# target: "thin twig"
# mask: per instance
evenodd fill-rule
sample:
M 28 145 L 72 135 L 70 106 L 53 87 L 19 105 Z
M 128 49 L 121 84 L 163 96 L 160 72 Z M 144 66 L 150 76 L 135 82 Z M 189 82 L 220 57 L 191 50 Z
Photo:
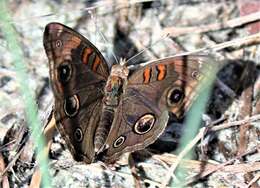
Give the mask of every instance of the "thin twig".
M 171 179 L 172 175 L 177 167 L 180 163 L 183 158 L 191 149 L 201 138 L 202 140 L 205 131 L 205 127 L 202 127 L 199 132 L 196 136 L 184 149 L 178 156 L 176 162 L 170 167 L 169 172 L 163 184 L 164 186 L 168 185 Z M 224 124 L 217 126 L 212 127 L 209 129 L 215 131 L 219 130 L 233 126 L 236 126 L 244 124 L 250 122 L 256 121 L 260 119 L 260 115 L 256 115 L 251 117 L 240 121 L 232 122 L 225 124 Z M 218 128 L 215 128 L 216 127 Z
M 88 11 L 95 10 L 99 8 L 110 6 L 116 6 L 117 9 L 129 8 L 131 6 L 135 4 L 155 1 L 153 0 L 131 0 L 127 4 L 119 1 L 114 2 L 110 1 L 101 1 L 94 3 L 93 2 L 93 6 L 89 6 L 85 8 L 79 9 L 74 9 L 70 10 L 70 13 L 75 12 L 83 12 Z M 26 22 L 31 22 L 32 20 L 36 20 L 43 19 L 48 17 L 57 16 L 63 16 L 64 14 L 64 12 L 60 13 L 52 12 L 49 13 L 40 15 L 36 15 L 29 18 L 22 18 L 14 20 L 9 20 L 8 23 L 14 23 L 14 24 Z M 2 26 L 1 22 L 0 25 L 1 26 Z M 106 13 L 107 15 L 107 12 Z
M 260 179 L 260 174 L 257 174 L 249 183 L 247 187 L 245 188 L 248 188 Z
M 130 166 L 131 173 L 133 177 L 135 185 L 136 188 L 140 188 L 142 187 L 141 184 L 141 178 L 138 176 L 137 171 L 135 166 L 135 162 L 134 161 L 131 152 L 128 157 L 130 158 L 128 158 L 129 164 L 129 168 Z
M 201 177 L 207 174 L 217 167 L 220 163 L 211 160 L 207 161 L 203 161 L 193 160 L 183 159 L 181 163 L 181 166 L 186 169 L 187 169 L 188 172 L 199 172 Z M 248 163 L 236 164 L 228 165 L 222 168 L 221 171 L 227 173 L 245 173 L 259 171 L 260 169 L 260 162 L 254 162 L 252 163 Z M 177 156 L 173 154 L 172 154 L 167 153 L 158 155 L 160 154 L 154 155 L 164 161 L 168 164 L 172 164 L 176 162 L 177 160 Z M 139 164 L 143 166 L 148 165 L 149 164 L 141 163 Z M 150 170 L 153 167 L 148 166 Z
M 249 117 L 248 117 L 242 120 L 236 121 L 225 123 L 219 125 L 215 125 L 209 128 L 212 131 L 218 131 L 224 129 L 229 128 L 233 126 L 237 126 L 242 125 L 248 123 L 250 123 L 260 120 L 260 114 L 256 115 L 253 116 Z
M 193 51 L 185 52 L 183 52 L 176 55 L 178 56 L 187 55 L 200 53 L 204 53 L 208 51 L 209 52 L 214 52 L 222 50 L 226 48 L 232 47 L 234 48 L 238 48 L 245 45 L 248 45 L 256 43 L 260 43 L 260 33 L 256 33 L 258 34 L 255 34 L 244 37 L 221 43 L 212 45 L 207 47 L 201 48 Z
M 189 34 L 193 33 L 192 34 L 196 33 L 197 34 L 224 29 L 233 28 L 237 27 L 250 23 L 260 20 L 260 12 L 256 12 L 248 15 L 226 21 L 219 23 L 215 23 L 207 25 L 196 26 L 186 27 L 171 27 L 165 28 L 163 32 L 165 33 L 169 33 L 172 37 L 177 37 L 183 35 Z
M 216 166 L 215 168 L 205 173 L 202 174 L 204 175 L 198 175 L 200 176 L 196 175 L 191 178 L 191 179 L 186 181 L 184 185 L 188 185 L 192 183 L 197 181 L 198 180 L 211 174 L 223 168 L 227 165 L 242 157 L 250 154 L 255 152 L 257 149 L 257 147 L 254 147 L 254 148 L 239 155 L 238 155 L 232 159 L 228 160 L 228 161 Z
M 15 155 L 12 160 L 2 172 L 1 171 L 0 177 L 3 177 L 8 170 L 12 167 L 13 167 L 13 166 L 19 157 L 22 152 L 24 148 L 21 148 L 20 151 L 18 151 Z
M 193 140 L 184 148 L 178 156 L 176 162 L 170 167 L 169 172 L 166 177 L 164 182 L 163 183 L 164 186 L 166 186 L 170 183 L 172 176 L 172 175 L 177 167 L 180 163 L 185 155 L 190 151 L 203 136 L 205 131 L 205 127 L 201 128 L 199 132 Z

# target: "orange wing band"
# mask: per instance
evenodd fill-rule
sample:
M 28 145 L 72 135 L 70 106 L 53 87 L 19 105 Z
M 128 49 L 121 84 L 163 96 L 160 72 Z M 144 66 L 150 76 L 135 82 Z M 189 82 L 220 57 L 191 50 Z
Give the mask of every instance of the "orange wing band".
M 85 48 L 83 54 L 82 60 L 84 64 L 88 64 L 88 60 L 90 55 L 93 51 L 93 49 L 89 48 Z
M 151 74 L 151 69 L 150 68 L 146 68 L 143 73 L 143 75 L 144 81 L 142 81 L 146 84 L 150 82 Z
M 157 69 L 159 72 L 157 76 L 157 80 L 160 81 L 164 79 L 166 75 L 166 66 L 164 65 L 157 65 Z

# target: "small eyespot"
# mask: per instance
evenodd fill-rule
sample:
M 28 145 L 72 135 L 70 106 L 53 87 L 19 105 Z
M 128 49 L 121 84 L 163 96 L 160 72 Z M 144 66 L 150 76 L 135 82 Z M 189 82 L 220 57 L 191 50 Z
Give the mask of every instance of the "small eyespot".
M 59 48 L 63 45 L 61 40 L 57 40 L 55 43 L 56 48 Z
M 124 136 L 120 136 L 114 141 L 113 146 L 115 148 L 116 148 L 122 145 L 125 141 L 126 137 Z
M 168 93 L 167 97 L 167 101 L 168 105 L 172 106 L 177 104 L 181 102 L 184 98 L 185 95 L 183 91 L 180 87 L 173 87 Z
M 146 133 L 150 131 L 152 128 L 155 122 L 155 116 L 151 114 L 145 114 L 147 115 L 143 115 L 141 118 L 140 117 L 137 121 L 134 126 L 134 132 L 141 135 Z
M 66 115 L 70 117 L 72 117 L 76 115 L 79 109 L 79 100 L 77 96 L 78 95 L 73 95 L 73 96 L 66 98 L 64 102 L 64 110 Z
M 193 78 L 197 80 L 199 79 L 200 75 L 201 74 L 197 71 L 193 71 L 191 75 L 192 77 Z
M 60 66 L 59 64 L 58 71 L 58 78 L 60 82 L 64 84 L 65 83 L 69 81 L 71 77 L 72 73 L 71 65 L 67 62 L 62 63 Z
M 77 128 L 74 133 L 74 137 L 77 142 L 81 142 L 83 138 L 83 134 L 81 129 L 79 128 Z

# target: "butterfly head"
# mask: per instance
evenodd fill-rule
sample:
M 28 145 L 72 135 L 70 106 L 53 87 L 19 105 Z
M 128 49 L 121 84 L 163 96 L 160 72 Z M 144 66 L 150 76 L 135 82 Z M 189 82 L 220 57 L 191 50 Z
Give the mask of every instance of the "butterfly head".
M 127 64 L 127 60 L 124 58 L 120 58 L 119 64 L 123 66 Z
M 116 64 L 112 66 L 111 71 L 111 76 L 117 76 L 123 79 L 124 80 L 126 80 L 128 76 L 129 72 L 129 71 L 128 67 L 124 64 L 119 63 L 121 64 Z

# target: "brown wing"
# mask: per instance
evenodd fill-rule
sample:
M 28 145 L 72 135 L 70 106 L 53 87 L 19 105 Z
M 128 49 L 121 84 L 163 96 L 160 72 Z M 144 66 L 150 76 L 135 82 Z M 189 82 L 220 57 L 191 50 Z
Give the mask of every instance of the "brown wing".
M 98 50 L 86 39 L 81 35 L 70 28 L 58 23 L 51 23 L 46 26 L 44 33 L 44 47 L 49 60 L 50 76 L 51 84 L 55 99 L 55 115 L 57 127 L 73 155 L 76 160 L 83 160 L 87 163 L 92 162 L 94 155 L 93 146 L 94 132 L 99 121 L 100 115 L 99 113 L 102 107 L 103 89 L 109 74 L 109 69 L 104 58 Z
M 163 59 L 151 63 L 138 70 L 133 72 L 129 79 L 128 84 L 116 113 L 114 121 L 106 143 L 109 147 L 106 151 L 105 160 L 112 161 L 123 153 L 142 149 L 155 141 L 163 131 L 167 124 L 169 111 L 180 117 L 187 111 L 196 97 L 199 83 L 202 78 L 207 78 L 207 74 L 213 67 L 214 62 L 211 58 L 207 58 L 204 56 L 182 56 Z

